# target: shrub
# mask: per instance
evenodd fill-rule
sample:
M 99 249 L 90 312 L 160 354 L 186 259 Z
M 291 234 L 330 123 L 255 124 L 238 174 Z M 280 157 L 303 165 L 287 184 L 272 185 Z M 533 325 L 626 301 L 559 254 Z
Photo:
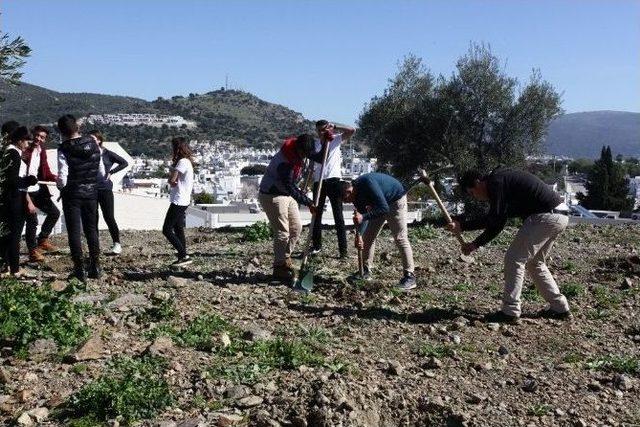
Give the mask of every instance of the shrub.
M 19 282 L 14 279 L 4 279 L 0 283 L 0 339 L 14 342 L 17 350 L 23 350 L 32 342 L 38 339 L 52 339 L 63 348 L 68 348 L 78 344 L 89 336 L 90 330 L 83 322 L 83 318 L 86 308 L 71 301 L 71 297 L 75 291 L 75 287 L 72 283 L 62 292 L 53 291 L 47 286 L 38 286 Z
M 410 234 L 413 239 L 424 240 L 428 240 L 438 238 L 439 234 L 438 230 L 430 224 L 426 224 L 421 226 L 410 229 Z
M 587 368 L 596 370 L 626 374 L 640 374 L 640 358 L 631 356 L 625 356 L 608 355 L 592 359 L 585 364 Z
M 268 240 L 272 238 L 272 232 L 270 227 L 268 223 L 263 221 L 259 221 L 249 226 L 244 228 L 243 235 L 243 241 L 256 242 Z
M 194 204 L 211 204 L 215 203 L 215 197 L 211 194 L 207 193 L 203 191 L 203 192 L 199 193 L 194 196 Z
M 578 297 L 584 294 L 585 290 L 585 287 L 579 283 L 571 282 L 560 286 L 561 291 L 566 297 L 570 299 Z
M 97 420 L 104 421 L 118 417 L 127 425 L 139 419 L 151 418 L 174 401 L 169 386 L 163 377 L 166 366 L 164 359 L 147 356 L 137 359 L 125 357 L 114 359 L 107 368 L 107 372 L 72 395 L 67 403 L 66 412 L 83 420 Z

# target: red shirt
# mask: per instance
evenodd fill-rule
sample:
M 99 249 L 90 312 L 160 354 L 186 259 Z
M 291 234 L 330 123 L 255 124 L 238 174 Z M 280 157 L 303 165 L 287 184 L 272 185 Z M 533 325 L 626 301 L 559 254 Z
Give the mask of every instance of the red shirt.
M 41 146 L 38 173 L 38 180 L 43 181 L 56 181 L 57 177 L 50 169 L 47 159 L 46 149 Z M 29 168 L 29 166 L 34 148 L 34 147 L 30 145 L 22 153 L 22 158 Z

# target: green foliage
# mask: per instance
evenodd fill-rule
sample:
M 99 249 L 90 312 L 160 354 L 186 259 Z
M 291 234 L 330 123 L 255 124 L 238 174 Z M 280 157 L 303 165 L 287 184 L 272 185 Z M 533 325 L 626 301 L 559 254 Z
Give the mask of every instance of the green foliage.
M 0 284 L 0 340 L 14 341 L 17 349 L 24 349 L 34 340 L 52 338 L 60 347 L 67 348 L 76 345 L 88 337 L 90 331 L 83 321 L 85 310 L 83 306 L 72 303 L 71 297 L 75 291 L 74 285 L 70 285 L 62 292 L 53 291 L 47 286 L 35 286 L 31 284 L 18 282 L 14 279 L 3 279 Z
M 154 322 L 170 320 L 176 317 L 177 311 L 173 300 L 169 299 L 169 300 L 159 302 L 148 308 L 139 316 L 139 320 L 149 322 L 151 321 Z
M 585 366 L 589 369 L 626 374 L 632 374 L 630 375 L 640 374 L 640 358 L 632 356 L 620 355 L 606 355 L 598 358 L 594 358 L 587 362 Z
M 407 57 L 381 96 L 372 99 L 359 119 L 360 133 L 369 143 L 373 156 L 378 158 L 380 164 L 391 163 L 393 175 L 407 177 L 419 166 L 427 166 L 445 160 L 453 165 L 456 174 L 473 167 L 486 172 L 499 164 L 512 165 L 523 165 L 527 155 L 540 152 L 549 122 L 560 113 L 560 96 L 550 84 L 542 79 L 538 71 L 534 71 L 528 83 L 520 91 L 517 80 L 506 75 L 499 60 L 485 45 L 474 45 L 457 61 L 456 70 L 451 77 L 441 76 L 437 79 L 415 55 Z
M 528 413 L 529 415 L 541 417 L 548 414 L 551 410 L 551 406 L 550 406 L 546 404 L 538 403 L 540 404 L 534 404 L 529 407 Z
M 13 85 L 18 84 L 23 74 L 20 70 L 26 63 L 25 59 L 31 55 L 31 50 L 22 37 L 17 37 L 11 40 L 8 34 L 0 32 L 0 79 L 5 81 L 9 84 Z M 0 101 L 4 100 L 0 96 Z
M 259 221 L 249 226 L 244 228 L 243 233 L 243 240 L 250 242 L 258 242 L 268 240 L 272 238 L 272 231 L 268 223 L 263 221 Z
M 601 152 L 601 157 L 595 163 L 588 175 L 588 179 L 586 185 L 587 195 L 582 194 L 578 194 L 578 198 L 583 206 L 589 209 L 611 210 L 622 211 L 630 211 L 633 207 L 633 199 L 629 196 L 627 181 L 624 175 L 625 172 L 620 163 L 613 161 L 612 155 L 610 147 L 603 146 Z
M 603 309 L 607 310 L 617 308 L 621 301 L 621 297 L 611 291 L 608 287 L 600 285 L 601 286 L 596 286 L 593 290 L 593 294 L 596 304 L 599 309 Z
M 299 339 L 289 339 L 278 337 L 274 340 L 262 341 L 255 343 L 251 350 L 251 354 L 257 357 L 261 365 L 265 365 L 269 367 L 283 369 L 295 369 L 302 365 L 311 366 L 320 366 L 324 364 L 324 356 L 318 352 L 311 346 Z
M 222 348 L 217 341 L 217 335 L 223 332 L 238 335 L 237 330 L 230 325 L 226 320 L 215 314 L 208 314 L 198 316 L 188 323 L 186 327 L 182 329 L 178 329 L 168 324 L 160 325 L 148 332 L 147 336 L 151 339 L 161 335 L 169 336 L 178 345 L 184 347 L 191 347 L 201 351 L 222 350 Z
M 585 287 L 579 283 L 571 282 L 560 286 L 561 292 L 569 299 L 577 298 L 585 293 Z
M 410 228 L 410 235 L 412 239 L 423 240 L 429 240 L 434 239 L 439 237 L 439 233 L 437 229 L 430 224 L 426 224 L 418 227 Z
M 433 357 L 440 358 L 451 357 L 455 355 L 455 351 L 450 345 L 446 345 L 442 344 L 438 345 L 430 343 L 424 343 L 417 349 L 417 354 L 422 357 Z
M 211 204 L 215 203 L 215 198 L 212 194 L 204 192 L 199 193 L 194 196 L 194 204 Z
M 453 286 L 453 290 L 459 292 L 465 292 L 469 291 L 473 289 L 473 285 L 467 282 L 461 282 L 463 283 L 458 283 Z
M 542 299 L 536 288 L 533 286 L 525 286 L 527 287 L 523 287 L 522 294 L 522 298 L 526 301 L 541 301 Z
M 125 357 L 114 359 L 109 365 L 107 372 L 72 395 L 67 403 L 67 413 L 73 416 L 103 421 L 118 417 L 127 425 L 141 419 L 151 418 L 174 401 L 168 384 L 163 376 L 166 366 L 164 359 L 146 356 L 136 359 Z

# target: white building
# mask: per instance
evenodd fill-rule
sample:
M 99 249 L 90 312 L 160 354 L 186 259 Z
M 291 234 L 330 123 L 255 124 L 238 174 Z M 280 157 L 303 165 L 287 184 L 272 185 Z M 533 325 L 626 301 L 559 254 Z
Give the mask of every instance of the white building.
M 196 126 L 196 121 L 187 120 L 180 116 L 174 116 L 140 113 L 133 113 L 129 114 L 100 114 L 90 115 L 83 119 L 87 123 L 94 125 L 98 125 L 103 124 L 107 125 L 128 126 L 134 126 L 143 125 L 155 127 L 160 127 L 164 125 L 171 127 L 180 127 L 184 126 L 188 128 L 192 128 Z

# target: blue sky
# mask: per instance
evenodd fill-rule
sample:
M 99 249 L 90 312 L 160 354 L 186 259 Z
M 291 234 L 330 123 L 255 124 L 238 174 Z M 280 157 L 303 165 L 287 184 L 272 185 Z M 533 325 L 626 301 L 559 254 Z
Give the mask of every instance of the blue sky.
M 390 77 L 394 76 L 399 61 L 410 52 L 420 57 L 433 72 L 448 75 L 453 71 L 456 59 L 467 51 L 470 42 L 486 42 L 503 62 L 507 72 L 525 82 L 534 67 L 563 94 L 565 111 L 612 110 L 640 111 L 640 0 L 496 0 L 396 1 L 357 0 L 329 1 L 255 1 L 154 0 L 66 1 L 1 0 L 0 28 L 12 35 L 22 35 L 34 51 L 24 70 L 27 82 L 64 92 L 91 92 L 133 96 L 148 99 L 207 92 L 223 85 L 228 74 L 230 86 L 251 92 L 266 100 L 286 105 L 312 119 L 324 118 L 354 124 L 367 101 L 384 90 Z

